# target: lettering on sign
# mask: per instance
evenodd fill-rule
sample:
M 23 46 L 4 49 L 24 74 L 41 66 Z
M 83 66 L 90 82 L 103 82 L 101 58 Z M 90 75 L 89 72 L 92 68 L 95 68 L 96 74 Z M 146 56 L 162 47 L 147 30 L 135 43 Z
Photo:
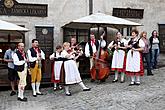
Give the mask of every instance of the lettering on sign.
M 0 15 L 16 16 L 30 16 L 43 17 L 47 17 L 48 15 L 47 16 L 48 5 L 46 4 L 33 4 L 19 3 L 15 0 L 1 0 L 0 3 Z
M 129 18 L 142 19 L 143 17 L 144 9 L 137 9 L 123 8 L 113 8 L 113 16 L 119 17 L 122 18 Z

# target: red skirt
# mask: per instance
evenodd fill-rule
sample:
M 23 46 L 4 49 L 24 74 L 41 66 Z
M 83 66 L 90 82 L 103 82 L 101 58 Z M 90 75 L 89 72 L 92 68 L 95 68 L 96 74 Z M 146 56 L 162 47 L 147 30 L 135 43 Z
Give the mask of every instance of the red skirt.
M 112 71 L 125 72 L 126 68 L 126 56 L 125 54 L 124 60 L 123 64 L 124 62 L 123 67 L 124 68 L 111 68 L 111 72 Z
M 59 80 L 55 80 L 54 69 L 54 63 L 50 66 L 52 66 L 52 71 L 51 78 L 51 82 L 55 83 L 59 83 L 61 81 Z
M 143 76 L 144 74 L 144 68 L 143 64 L 142 55 L 140 53 L 140 70 L 141 71 L 137 72 L 126 71 L 126 74 L 129 76 Z

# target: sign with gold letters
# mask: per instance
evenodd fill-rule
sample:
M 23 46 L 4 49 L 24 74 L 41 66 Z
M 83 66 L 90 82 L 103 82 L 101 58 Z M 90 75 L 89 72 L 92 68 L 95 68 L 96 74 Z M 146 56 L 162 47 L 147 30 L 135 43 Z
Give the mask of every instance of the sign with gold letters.
M 128 18 L 141 19 L 143 18 L 144 9 L 138 9 L 124 8 L 113 8 L 113 16 L 119 17 L 122 18 Z
M 15 16 L 30 16 L 43 17 L 47 17 L 47 15 L 48 5 L 46 4 L 31 4 L 23 3 L 19 3 L 15 0 L 0 0 L 0 15 Z

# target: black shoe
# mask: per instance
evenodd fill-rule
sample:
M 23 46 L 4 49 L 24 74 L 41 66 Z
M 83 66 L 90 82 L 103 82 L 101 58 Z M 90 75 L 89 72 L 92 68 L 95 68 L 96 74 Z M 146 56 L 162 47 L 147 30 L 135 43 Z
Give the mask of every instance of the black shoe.
M 13 90 L 10 94 L 10 96 L 16 95 L 16 92 L 14 91 Z
M 87 89 L 83 89 L 83 91 L 90 91 L 92 89 L 90 88 L 85 88 Z
M 37 97 L 37 95 L 33 95 L 33 97 Z
M 135 82 L 132 83 L 132 82 L 128 85 L 131 86 L 135 85 Z
M 113 80 L 112 83 L 118 82 L 118 78 L 117 80 Z
M 136 82 L 135 85 L 139 86 L 140 84 L 140 82 Z
M 155 74 L 149 73 L 151 74 L 147 74 L 147 76 L 153 76 Z
M 100 84 L 101 83 L 105 82 L 105 79 L 101 79 L 103 80 L 100 80 Z
M 134 84 L 129 84 L 129 86 L 132 86 L 136 84 Z
M 71 95 L 70 91 L 69 93 L 66 93 L 66 96 L 71 96 Z
M 36 93 L 36 95 L 45 95 L 42 93 Z
M 126 81 L 120 81 L 120 83 L 124 83 Z
M 153 66 L 153 69 L 157 69 L 157 67 L 155 66 Z
M 90 82 L 95 82 L 94 78 L 93 80 L 92 78 Z
M 27 98 L 25 96 L 22 100 L 20 97 L 16 98 L 20 101 L 27 102 Z

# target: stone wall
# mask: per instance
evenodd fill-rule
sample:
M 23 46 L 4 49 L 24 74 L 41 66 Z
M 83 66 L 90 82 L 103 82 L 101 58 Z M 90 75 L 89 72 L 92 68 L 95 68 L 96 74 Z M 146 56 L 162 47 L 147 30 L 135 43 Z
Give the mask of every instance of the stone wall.
M 148 33 L 148 37 L 152 35 L 151 34 L 152 30 L 158 30 L 158 24 L 160 23 L 164 23 L 165 25 L 164 19 L 165 21 L 165 6 L 164 8 L 165 1 L 163 0 L 94 0 L 94 13 L 99 12 L 101 12 L 112 15 L 113 8 L 125 8 L 140 9 L 144 9 L 144 12 L 143 19 L 127 19 L 129 20 L 143 24 L 143 26 L 138 27 L 139 31 L 147 31 Z
M 63 41 L 62 29 L 61 27 L 65 24 L 75 19 L 85 16 L 89 14 L 89 0 L 16 0 L 20 3 L 48 4 L 48 17 L 33 17 L 13 16 L 0 16 L 0 19 L 8 21 L 15 23 L 19 25 L 25 25 L 26 29 L 27 28 L 31 30 L 25 34 L 25 40 L 26 48 L 30 47 L 31 45 L 32 44 L 28 42 L 32 40 L 31 39 L 36 37 L 35 34 L 35 26 L 53 26 L 54 28 L 54 45 L 58 43 Z M 113 8 L 127 8 L 140 9 L 144 9 L 144 14 L 143 19 L 127 19 L 143 24 L 144 26 L 137 27 L 140 31 L 144 30 L 148 32 L 148 36 L 150 36 L 151 31 L 155 29 L 157 30 L 158 28 L 158 23 L 163 23 L 165 18 L 165 14 L 164 7 L 165 1 L 163 0 L 113 0 L 93 0 L 93 13 L 100 12 L 107 14 L 112 15 L 112 12 Z

